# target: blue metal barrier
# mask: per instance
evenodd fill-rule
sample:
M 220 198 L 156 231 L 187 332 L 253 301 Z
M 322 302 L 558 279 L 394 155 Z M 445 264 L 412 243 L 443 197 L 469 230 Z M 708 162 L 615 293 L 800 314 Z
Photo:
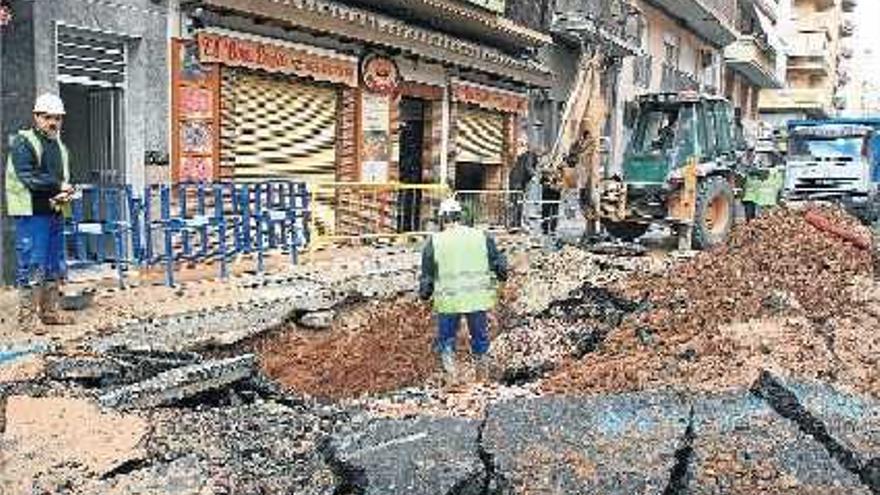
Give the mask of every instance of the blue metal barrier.
M 138 220 L 132 189 L 128 186 L 112 187 L 80 186 L 81 194 L 72 202 L 72 216 L 67 223 L 65 233 L 70 242 L 66 243 L 74 255 L 68 254 L 68 266 L 74 270 L 88 267 L 108 264 L 115 267 L 120 286 L 124 286 L 125 273 L 132 264 L 132 259 L 128 254 L 128 249 L 140 240 L 137 226 Z
M 174 285 L 175 267 L 181 263 L 195 265 L 218 261 L 220 278 L 228 277 L 230 258 L 242 254 L 256 254 L 258 271 L 264 271 L 266 252 L 279 250 L 288 252 L 292 264 L 297 264 L 298 250 L 309 243 L 310 192 L 304 183 L 289 181 L 271 181 L 251 184 L 226 182 L 206 183 L 185 183 L 147 187 L 138 197 L 129 186 L 115 187 L 81 186 L 83 197 L 73 203 L 74 213 L 66 231 L 74 244 L 68 255 L 72 267 L 94 264 L 114 263 L 120 284 L 124 286 L 124 275 L 129 266 L 153 267 L 164 266 L 166 285 Z M 108 255 L 108 239 L 112 239 L 113 248 Z

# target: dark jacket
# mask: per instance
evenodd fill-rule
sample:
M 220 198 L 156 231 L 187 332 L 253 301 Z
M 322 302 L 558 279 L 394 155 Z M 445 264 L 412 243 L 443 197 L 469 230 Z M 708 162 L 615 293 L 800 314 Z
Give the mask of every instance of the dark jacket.
M 524 191 L 534 175 L 537 168 L 538 157 L 534 152 L 528 151 L 518 157 L 509 175 L 509 189 L 515 191 Z
M 432 241 L 430 238 L 422 252 L 421 272 L 419 290 L 419 297 L 424 300 L 429 300 L 433 294 L 437 272 L 437 268 Z M 486 243 L 490 269 L 500 281 L 506 281 L 508 277 L 508 265 L 507 260 L 503 253 L 499 250 L 493 237 L 487 234 L 486 237 Z
M 31 193 L 33 214 L 37 215 L 56 214 L 50 204 L 50 199 L 60 193 L 63 180 L 63 171 L 62 156 L 58 140 L 48 138 L 40 131 L 35 132 L 43 146 L 43 153 L 41 163 L 37 163 L 35 152 L 25 137 L 17 135 L 12 144 L 9 151 L 13 166 L 20 181 Z

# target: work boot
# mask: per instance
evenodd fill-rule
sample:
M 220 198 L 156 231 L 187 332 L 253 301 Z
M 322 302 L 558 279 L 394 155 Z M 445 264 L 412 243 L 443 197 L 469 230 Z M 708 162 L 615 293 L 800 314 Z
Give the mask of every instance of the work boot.
M 490 379 L 490 360 L 489 355 L 484 354 L 474 356 L 475 381 L 480 382 L 488 382 Z
M 456 378 L 456 371 L 455 358 L 453 352 L 442 352 L 440 355 L 441 365 L 447 377 L 450 382 L 454 382 Z
M 43 324 L 48 325 L 68 325 L 73 324 L 73 319 L 66 315 L 62 314 L 60 307 L 60 289 L 57 282 L 50 282 L 40 286 L 39 309 L 39 316 Z
M 29 333 L 37 335 L 41 335 L 45 333 L 38 317 L 38 304 L 36 291 L 30 288 L 23 288 L 19 290 L 18 299 L 17 320 L 18 330 L 24 333 Z

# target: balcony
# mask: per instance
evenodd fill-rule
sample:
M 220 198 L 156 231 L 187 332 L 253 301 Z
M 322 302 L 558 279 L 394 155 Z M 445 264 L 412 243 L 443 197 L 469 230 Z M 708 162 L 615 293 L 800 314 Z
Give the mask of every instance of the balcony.
M 784 84 L 783 78 L 776 72 L 775 55 L 770 48 L 760 42 L 753 36 L 741 36 L 736 42 L 728 46 L 725 50 L 725 58 L 726 64 L 736 71 L 741 73 L 754 84 L 762 88 L 782 88 Z
M 807 72 L 818 75 L 826 76 L 832 73 L 833 65 L 829 53 L 814 57 L 788 57 L 788 71 L 796 71 Z
M 676 17 L 689 28 L 711 43 L 721 46 L 725 46 L 735 41 L 737 33 L 735 27 L 737 12 L 736 2 L 729 0 L 645 0 L 669 14 Z
M 692 74 L 682 71 L 664 63 L 662 64 L 661 83 L 661 92 L 696 91 L 700 89 L 700 81 Z
M 845 12 L 850 13 L 854 12 L 856 8 L 858 3 L 857 0 L 843 0 L 842 3 L 842 7 L 844 11 Z
M 578 41 L 584 40 L 602 45 L 612 55 L 625 56 L 636 55 L 640 50 L 640 45 L 638 19 L 628 0 L 556 0 L 552 26 L 553 33 L 561 37 Z
M 822 89 L 778 89 L 780 90 L 761 91 L 759 107 L 763 111 L 802 111 L 812 114 L 828 114 L 832 107 L 832 96 L 829 91 Z
M 822 75 L 830 74 L 834 66 L 828 32 L 825 30 L 812 32 L 798 32 L 790 41 L 788 65 L 788 69 L 812 72 Z
M 446 0 L 350 0 L 348 3 L 389 14 L 395 17 L 412 20 L 419 24 L 434 23 L 444 31 L 471 39 L 485 41 L 493 45 L 506 49 L 516 49 L 522 47 L 547 45 L 553 42 L 548 35 L 519 24 L 508 18 L 503 16 L 506 5 L 505 0 L 468 0 L 461 2 Z M 240 2 L 245 5 L 250 2 Z
M 845 19 L 840 25 L 840 33 L 841 37 L 852 37 L 855 33 L 856 27 L 855 22 L 850 19 Z

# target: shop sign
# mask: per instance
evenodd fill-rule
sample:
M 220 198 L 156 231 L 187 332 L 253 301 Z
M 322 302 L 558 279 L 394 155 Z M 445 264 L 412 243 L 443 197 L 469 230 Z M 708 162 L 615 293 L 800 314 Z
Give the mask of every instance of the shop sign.
M 452 83 L 452 89 L 453 99 L 457 102 L 471 104 L 484 108 L 496 111 L 507 113 L 526 114 L 528 107 L 528 100 L 526 96 L 519 94 L 476 84 L 462 83 Z
M 357 87 L 357 64 L 352 60 L 324 56 L 290 46 L 208 33 L 199 33 L 198 40 L 200 61 L 204 63 L 218 63 L 228 66 L 243 67 L 312 78 L 316 80 Z
M 361 181 L 365 182 L 382 183 L 387 182 L 389 178 L 390 150 L 390 110 L 391 100 L 388 95 L 364 92 L 362 98 L 363 151 L 361 165 Z
M 504 0 L 465 0 L 465 2 L 476 5 L 485 9 L 501 14 L 505 13 L 506 1 Z
M 364 87 L 369 91 L 375 93 L 389 95 L 397 93 L 400 85 L 400 75 L 398 67 L 395 61 L 389 58 L 373 55 L 369 55 L 363 61 L 361 70 Z

